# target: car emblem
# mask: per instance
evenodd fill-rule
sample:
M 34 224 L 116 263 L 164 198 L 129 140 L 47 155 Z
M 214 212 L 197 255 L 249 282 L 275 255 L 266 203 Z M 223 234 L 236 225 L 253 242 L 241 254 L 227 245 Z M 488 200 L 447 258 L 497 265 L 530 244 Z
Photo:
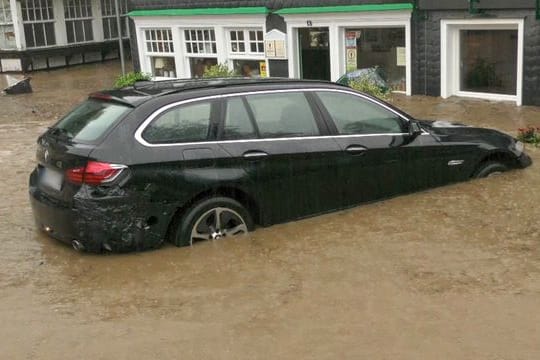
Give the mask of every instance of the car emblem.
M 49 151 L 47 150 L 45 150 L 44 154 L 44 158 L 45 162 L 48 162 L 50 155 L 49 156 Z

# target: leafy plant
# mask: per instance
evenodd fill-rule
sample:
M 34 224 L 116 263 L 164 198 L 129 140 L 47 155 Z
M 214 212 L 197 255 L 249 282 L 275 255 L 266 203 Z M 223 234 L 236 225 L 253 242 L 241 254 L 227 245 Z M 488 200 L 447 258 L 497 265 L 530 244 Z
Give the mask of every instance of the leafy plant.
M 146 81 L 151 80 L 151 74 L 140 72 L 130 72 L 123 75 L 118 76 L 114 84 L 114 87 L 118 89 L 121 88 L 134 85 L 137 81 Z
M 473 88 L 496 87 L 501 86 L 501 81 L 497 76 L 494 64 L 489 64 L 485 59 L 479 58 L 474 62 L 471 70 L 467 75 L 466 81 L 468 86 Z
M 236 76 L 235 72 L 229 69 L 227 65 L 228 64 L 216 64 L 205 68 L 203 75 L 203 78 L 220 78 L 231 77 Z
M 536 146 L 540 146 L 540 127 L 535 128 L 531 126 L 526 127 L 528 128 L 522 128 L 518 129 L 518 132 L 517 139 L 522 142 L 532 144 Z
M 390 90 L 382 87 L 376 83 L 373 79 L 371 79 L 367 76 L 363 76 L 358 78 L 349 80 L 349 86 L 354 89 L 368 94 L 387 101 L 390 99 Z

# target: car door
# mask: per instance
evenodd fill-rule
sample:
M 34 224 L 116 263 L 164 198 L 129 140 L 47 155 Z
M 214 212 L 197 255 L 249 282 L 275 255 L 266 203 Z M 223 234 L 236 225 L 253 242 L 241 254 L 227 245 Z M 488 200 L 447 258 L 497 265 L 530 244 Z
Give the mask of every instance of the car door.
M 346 91 L 332 90 L 315 92 L 322 110 L 336 135 L 335 138 L 342 150 L 342 154 L 339 160 L 339 168 L 338 185 L 342 191 L 341 196 L 347 201 L 348 205 L 384 198 L 406 191 L 403 180 L 402 148 L 409 140 L 406 122 L 400 116 L 384 106 L 358 94 Z
M 240 164 L 247 174 L 263 217 L 263 223 L 270 224 L 338 208 L 340 204 L 332 183 L 337 173 L 336 157 L 341 156 L 341 149 L 331 137 L 326 136 L 328 131 L 316 108 L 302 91 L 281 90 L 233 96 L 224 99 L 224 119 L 219 135 L 221 145 L 231 156 L 231 165 Z

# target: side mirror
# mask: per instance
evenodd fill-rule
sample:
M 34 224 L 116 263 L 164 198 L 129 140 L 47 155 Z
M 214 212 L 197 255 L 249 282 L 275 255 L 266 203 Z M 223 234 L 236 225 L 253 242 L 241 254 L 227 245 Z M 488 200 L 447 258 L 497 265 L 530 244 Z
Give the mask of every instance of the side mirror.
M 409 124 L 409 136 L 412 138 L 414 138 L 422 133 L 422 129 L 418 123 L 416 121 L 412 120 L 411 120 Z

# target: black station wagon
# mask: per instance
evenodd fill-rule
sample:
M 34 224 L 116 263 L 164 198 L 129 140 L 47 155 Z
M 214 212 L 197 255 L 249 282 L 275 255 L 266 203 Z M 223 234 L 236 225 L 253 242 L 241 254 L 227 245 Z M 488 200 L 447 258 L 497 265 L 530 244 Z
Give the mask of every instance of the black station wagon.
M 256 80 L 240 79 L 193 81 L 145 82 L 128 88 L 91 94 L 88 99 L 50 128 L 38 139 L 37 166 L 30 176 L 29 188 L 32 207 L 37 224 L 52 237 L 71 244 L 76 249 L 96 252 L 154 248 L 168 240 L 179 246 L 192 244 L 197 241 L 222 238 L 249 232 L 256 225 L 264 226 L 327 212 L 423 189 L 529 166 L 532 160 L 523 152 L 523 145 L 510 136 L 497 131 L 438 121 L 417 120 L 383 101 L 340 85 L 326 82 L 270 78 Z

